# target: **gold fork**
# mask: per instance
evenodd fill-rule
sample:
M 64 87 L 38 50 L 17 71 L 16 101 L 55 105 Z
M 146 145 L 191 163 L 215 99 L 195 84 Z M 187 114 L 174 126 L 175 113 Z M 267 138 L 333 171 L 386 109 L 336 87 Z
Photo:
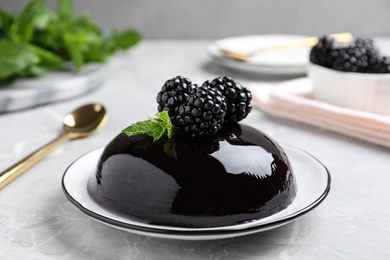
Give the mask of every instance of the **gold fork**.
M 307 38 L 291 41 L 287 43 L 275 45 L 272 45 L 260 48 L 251 52 L 244 53 L 220 47 L 219 50 L 224 56 L 230 58 L 241 61 L 247 61 L 251 58 L 264 52 L 282 50 L 307 47 L 312 47 L 318 43 L 319 37 L 310 37 Z M 351 41 L 353 39 L 353 35 L 350 33 L 339 33 L 335 34 L 331 34 L 330 36 L 339 42 L 343 42 L 343 43 Z

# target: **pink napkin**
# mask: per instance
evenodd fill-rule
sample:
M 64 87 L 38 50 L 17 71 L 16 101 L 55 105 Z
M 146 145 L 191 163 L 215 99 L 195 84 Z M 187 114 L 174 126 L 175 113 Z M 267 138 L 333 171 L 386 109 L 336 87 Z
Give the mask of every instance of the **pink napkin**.
M 300 78 L 273 85 L 254 85 L 250 87 L 253 95 L 253 105 L 272 115 L 297 121 L 305 123 L 347 135 L 381 145 L 390 147 L 390 116 L 382 115 L 340 107 L 316 100 L 311 97 L 311 84 L 309 78 Z

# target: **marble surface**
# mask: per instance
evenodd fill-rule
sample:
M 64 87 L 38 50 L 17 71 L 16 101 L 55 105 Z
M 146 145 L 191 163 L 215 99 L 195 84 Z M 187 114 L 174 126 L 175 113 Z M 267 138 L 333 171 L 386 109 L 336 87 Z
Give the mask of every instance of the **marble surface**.
M 330 194 L 322 204 L 306 215 L 289 224 L 276 229 L 241 237 L 209 241 L 187 241 L 160 239 L 136 235 L 114 229 L 89 218 L 70 203 L 63 194 L 61 187 L 61 178 L 68 165 L 86 152 L 105 145 L 122 129 L 132 122 L 142 120 L 156 112 L 155 96 L 165 80 L 178 75 L 183 75 L 198 83 L 222 75 L 229 75 L 244 83 L 279 81 L 287 78 L 274 79 L 263 75 L 245 74 L 222 68 L 210 62 L 205 50 L 210 41 L 204 40 L 146 40 L 129 52 L 119 54 L 107 64 L 108 76 L 103 85 L 95 91 L 81 97 L 27 110 L 0 115 L 0 171 L 4 169 L 58 135 L 63 115 L 80 105 L 96 101 L 105 104 L 109 114 L 109 120 L 105 127 L 89 138 L 71 141 L 63 145 L 17 179 L 0 191 L 0 259 L 314 259 L 390 259 L 390 229 L 390 199 L 388 195 L 390 179 L 390 153 L 389 149 L 302 124 L 269 116 L 255 109 L 244 122 L 261 129 L 279 141 L 306 150 L 325 164 L 332 175 L 332 186 Z

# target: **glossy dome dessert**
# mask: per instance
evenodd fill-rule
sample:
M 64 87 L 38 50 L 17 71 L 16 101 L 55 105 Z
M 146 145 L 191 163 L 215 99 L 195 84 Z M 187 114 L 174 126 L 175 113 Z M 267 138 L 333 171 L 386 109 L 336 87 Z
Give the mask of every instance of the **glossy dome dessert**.
M 294 199 L 296 192 L 295 179 L 288 159 L 282 148 L 267 135 L 248 126 L 236 124 L 229 127 L 225 127 L 216 135 L 207 139 L 195 141 L 178 135 L 170 139 L 162 138 L 155 143 L 151 137 L 144 135 L 128 136 L 121 133 L 107 145 L 99 161 L 96 175 L 89 181 L 88 190 L 92 198 L 103 206 L 130 218 L 141 222 L 155 225 L 196 228 L 229 226 L 249 222 L 269 216 L 286 208 Z

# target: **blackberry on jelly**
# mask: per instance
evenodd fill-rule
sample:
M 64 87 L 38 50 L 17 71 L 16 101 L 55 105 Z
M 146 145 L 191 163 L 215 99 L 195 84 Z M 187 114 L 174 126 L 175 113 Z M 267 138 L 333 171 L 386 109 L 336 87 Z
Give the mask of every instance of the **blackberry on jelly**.
M 252 98 L 251 93 L 248 89 L 245 88 L 238 82 L 229 77 L 223 76 L 224 77 L 219 77 L 211 81 L 207 81 L 202 84 L 205 86 L 209 86 L 214 89 L 217 90 L 223 94 L 227 101 L 227 110 L 225 120 L 225 122 L 230 123 L 236 123 L 247 117 L 251 110 L 252 110 L 251 101 Z
M 176 125 L 175 116 L 177 115 L 179 106 L 185 102 L 192 88 L 193 88 L 191 80 L 182 76 L 177 76 L 173 78 L 166 81 L 157 95 L 158 111 L 159 112 L 166 110 L 168 113 L 173 124 Z
M 192 137 L 202 137 L 216 134 L 221 129 L 226 114 L 227 104 L 226 98 L 222 94 L 221 92 L 206 85 L 202 85 L 192 89 L 190 94 L 189 94 L 185 103 L 181 104 L 175 117 L 175 121 L 184 131 L 184 132 Z

